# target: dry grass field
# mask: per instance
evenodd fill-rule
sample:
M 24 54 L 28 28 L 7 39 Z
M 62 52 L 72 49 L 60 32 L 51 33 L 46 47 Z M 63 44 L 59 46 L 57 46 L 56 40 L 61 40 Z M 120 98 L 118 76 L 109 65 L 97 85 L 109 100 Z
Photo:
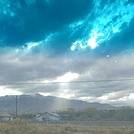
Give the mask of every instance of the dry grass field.
M 20 120 L 15 120 L 15 121 L 8 123 L 1 123 L 0 126 L 0 134 L 134 134 L 134 127 L 132 126 L 127 127 L 119 126 L 109 126 L 111 127 L 105 126 L 83 126 L 67 124 L 61 125 L 54 125 L 38 124 L 34 124 L 28 123 L 24 121 Z

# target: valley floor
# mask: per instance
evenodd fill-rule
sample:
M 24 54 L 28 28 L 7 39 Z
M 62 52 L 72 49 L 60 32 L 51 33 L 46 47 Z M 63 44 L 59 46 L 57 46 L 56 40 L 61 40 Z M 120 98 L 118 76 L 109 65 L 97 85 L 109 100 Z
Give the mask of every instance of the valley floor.
M 45 124 L 27 123 L 26 121 L 18 119 L 17 119 L 12 122 L 6 123 L 1 123 L 0 126 L 0 134 L 34 134 L 134 134 L 134 127 L 132 126 L 87 126 L 89 125 L 84 126 L 80 125 L 64 124 Z

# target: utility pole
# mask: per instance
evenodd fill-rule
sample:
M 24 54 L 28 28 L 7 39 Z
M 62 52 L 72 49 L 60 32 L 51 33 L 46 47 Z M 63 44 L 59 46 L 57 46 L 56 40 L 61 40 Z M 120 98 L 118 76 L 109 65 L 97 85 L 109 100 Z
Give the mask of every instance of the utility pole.
M 16 94 L 16 118 L 17 118 L 18 106 L 18 99 Z

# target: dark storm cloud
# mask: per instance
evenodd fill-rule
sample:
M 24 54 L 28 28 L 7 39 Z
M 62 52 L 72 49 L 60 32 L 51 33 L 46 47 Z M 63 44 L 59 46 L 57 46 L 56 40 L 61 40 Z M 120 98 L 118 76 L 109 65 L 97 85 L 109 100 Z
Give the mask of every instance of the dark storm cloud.
M 45 37 L 51 33 L 54 33 L 60 30 L 62 27 L 82 18 L 87 15 L 87 13 L 91 10 L 92 2 L 92 1 L 85 0 L 81 1 L 75 0 L 69 0 L 65 1 L 61 0 L 49 0 L 48 2 L 44 0 L 34 0 L 16 1 L 6 0 L 5 2 L 1 1 L 0 2 L 1 3 L 3 7 L 1 10 L 1 18 L 0 22 L 1 30 L 0 35 L 1 41 L 1 45 L 6 46 L 4 45 L 11 46 L 21 46 L 28 42 L 32 42 L 39 41 L 45 39 Z
M 73 62 L 76 59 L 71 57 L 70 56 L 66 57 L 68 55 L 53 57 L 46 56 L 41 54 L 25 53 L 25 51 L 21 52 L 16 52 L 15 50 L 10 53 L 4 51 L 9 54 L 1 54 L 0 57 L 0 80 L 1 83 L 9 83 L 30 82 L 38 82 L 48 80 L 52 81 L 58 79 L 56 78 L 62 76 L 66 73 L 70 71 L 75 72 L 75 66 Z
M 18 84 L 12 83 L 14 84 L 9 84 L 8 86 L 8 84 L 5 86 L 11 89 L 14 89 L 20 91 L 24 94 L 35 94 L 43 92 L 41 93 L 47 93 L 51 94 L 58 91 L 59 85 L 57 84 L 41 84 L 37 83 L 36 85 L 36 83 L 32 84 L 25 84 L 27 83 L 22 84 Z
M 77 93 L 76 91 L 76 98 L 83 97 L 93 97 L 97 98 L 102 96 L 106 94 L 109 94 L 115 92 L 115 93 L 122 92 L 123 92 L 123 93 L 122 97 L 124 95 L 125 97 L 126 93 L 126 91 L 129 95 L 132 91 L 133 93 L 133 88 L 134 84 L 133 86 L 132 81 L 130 82 L 131 81 L 126 81 L 118 82 L 114 81 L 116 82 L 98 82 L 98 83 L 96 82 L 83 84 L 79 84 L 79 86 L 77 85 L 78 87 L 76 88 L 75 86 L 74 89 L 76 89 Z M 70 89 L 73 89 L 72 85 L 71 87 L 70 85 Z M 114 97 L 113 95 L 111 98 Z M 117 98 L 120 99 L 120 97 Z M 115 95 L 116 97 L 116 94 Z
M 18 57 L 14 59 L 12 59 L 12 57 L 5 61 L 1 57 L 0 68 L 1 66 L 0 73 L 0 74 L 4 74 L 0 76 L 1 83 L 2 82 L 7 82 L 5 83 L 12 82 L 23 82 L 30 81 L 32 77 L 32 81 L 37 79 L 39 80 L 43 78 L 46 79 L 53 79 L 60 75 L 63 75 L 65 71 L 65 68 L 60 68 L 60 70 L 58 69 L 60 64 L 60 66 L 64 66 L 63 65 L 67 67 L 68 66 L 64 61 L 62 58 L 57 58 L 60 60 L 58 61 L 57 59 L 53 58 L 44 58 L 36 55 L 28 58 L 27 56 L 24 58 L 20 58 Z M 36 61 L 36 62 L 33 61 L 37 60 Z

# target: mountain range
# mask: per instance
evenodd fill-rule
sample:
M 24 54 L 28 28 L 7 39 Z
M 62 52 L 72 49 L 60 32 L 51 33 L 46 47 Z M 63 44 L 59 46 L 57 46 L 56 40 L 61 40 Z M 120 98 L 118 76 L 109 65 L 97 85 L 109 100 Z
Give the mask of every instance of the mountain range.
M 68 99 L 51 96 L 45 96 L 38 94 L 34 94 L 36 95 L 20 95 L 16 96 L 12 95 L 4 96 L 0 97 L 0 111 L 9 112 L 15 114 L 16 112 L 16 106 L 17 108 L 17 113 L 20 114 L 33 114 L 42 113 L 47 111 L 49 112 L 53 112 L 61 110 L 65 110 L 68 108 L 73 108 L 76 110 L 82 110 L 89 107 L 93 107 L 99 110 L 102 109 L 107 109 L 107 110 L 111 109 L 115 109 L 115 107 L 108 104 L 103 104 L 96 102 L 88 102 L 80 100 L 70 100 Z

